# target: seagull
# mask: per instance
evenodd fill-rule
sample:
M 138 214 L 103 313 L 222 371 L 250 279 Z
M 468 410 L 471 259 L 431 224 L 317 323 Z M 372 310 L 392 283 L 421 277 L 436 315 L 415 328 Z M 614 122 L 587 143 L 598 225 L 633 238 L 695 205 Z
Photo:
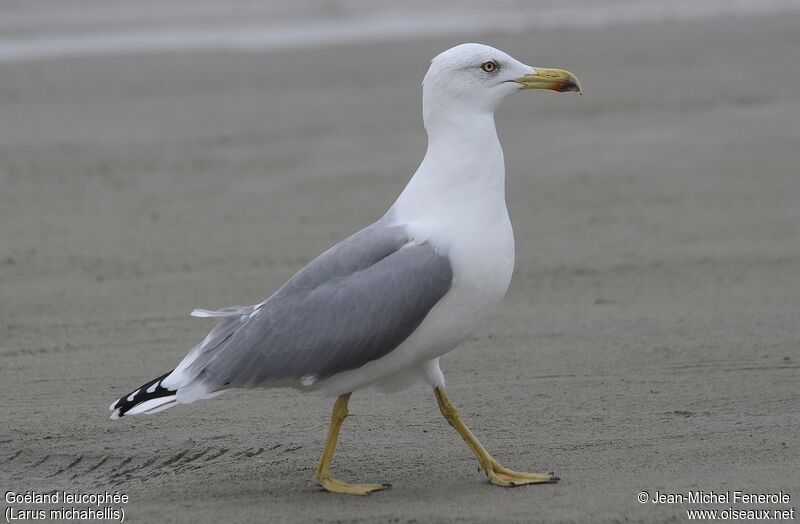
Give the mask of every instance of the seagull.
M 427 153 L 406 187 L 383 217 L 319 255 L 263 302 L 249 306 L 235 306 L 217 310 L 195 309 L 191 316 L 218 319 L 216 326 L 175 368 L 111 403 L 112 419 L 162 410 L 215 396 L 231 388 L 290 387 L 336 396 L 325 446 L 312 480 L 325 490 L 336 493 L 364 495 L 387 488 L 389 484 L 351 484 L 332 478 L 330 468 L 340 428 L 348 414 L 348 402 L 353 391 L 372 386 L 395 392 L 422 379 L 432 388 L 442 415 L 470 447 L 491 484 L 504 487 L 559 481 L 552 473 L 524 473 L 507 469 L 494 459 L 470 431 L 447 396 L 439 358 L 461 344 L 500 303 L 511 282 L 515 253 L 513 232 L 506 205 L 504 157 L 495 128 L 494 111 L 505 98 L 517 91 L 539 89 L 581 93 L 578 79 L 568 71 L 527 66 L 498 49 L 469 42 L 452 48 L 434 57 L 423 81 L 423 119 L 428 138 Z

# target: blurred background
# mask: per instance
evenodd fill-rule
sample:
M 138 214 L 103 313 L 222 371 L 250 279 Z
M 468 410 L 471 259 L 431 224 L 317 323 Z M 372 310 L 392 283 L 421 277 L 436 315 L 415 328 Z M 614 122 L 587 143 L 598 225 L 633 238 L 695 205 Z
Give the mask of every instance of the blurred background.
M 255 51 L 320 47 L 333 44 L 408 40 L 422 37 L 498 33 L 512 34 L 544 29 L 605 27 L 632 24 L 677 22 L 723 17 L 738 17 L 800 11 L 794 0 L 572 0 L 431 1 L 379 2 L 372 0 L 311 0 L 260 2 L 249 0 L 145 1 L 135 2 L 91 0 L 43 0 L 35 3 L 10 0 L 5 3 L 0 28 L 4 40 L 0 56 L 4 61 L 51 57 L 135 53 L 159 53 L 183 50 L 248 50 Z
M 800 317 L 800 3 L 795 0 L 562 0 L 474 2 L 326 2 L 5 0 L 0 15 L 0 393 L 0 464 L 0 486 L 12 490 L 122 491 L 130 495 L 126 518 L 172 522 L 212 519 L 298 521 L 529 521 L 659 521 L 683 519 L 685 507 L 638 504 L 637 492 L 742 489 L 758 492 L 782 489 L 798 497 Z M 318 253 L 382 215 L 414 172 L 425 151 L 420 82 L 433 55 L 467 40 L 494 45 L 530 65 L 569 69 L 580 78 L 586 94 L 524 93 L 506 101 L 496 118 L 506 157 L 508 201 L 518 246 L 515 278 L 499 313 L 457 352 L 442 359 L 452 398 L 483 443 L 511 468 L 558 471 L 560 485 L 504 491 L 487 486 L 467 448 L 440 418 L 427 387 L 390 396 L 354 395 L 333 468 L 347 481 L 391 481 L 394 489 L 357 502 L 316 492 L 310 481 L 328 421 L 331 400 L 280 390 L 238 392 L 155 416 L 108 421 L 106 407 L 121 394 L 168 370 L 212 327 L 187 315 L 193 308 L 258 303 Z

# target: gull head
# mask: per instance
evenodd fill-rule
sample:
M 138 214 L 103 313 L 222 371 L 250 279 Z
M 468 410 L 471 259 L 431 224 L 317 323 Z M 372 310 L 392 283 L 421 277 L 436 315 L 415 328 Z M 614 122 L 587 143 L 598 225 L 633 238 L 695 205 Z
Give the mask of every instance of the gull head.
M 427 120 L 429 115 L 442 111 L 493 113 L 503 99 L 517 91 L 533 89 L 542 89 L 560 92 L 580 92 L 580 85 L 575 75 L 565 70 L 534 67 L 524 64 L 502 51 L 482 44 L 466 43 L 447 50 L 435 57 L 423 81 L 423 111 Z

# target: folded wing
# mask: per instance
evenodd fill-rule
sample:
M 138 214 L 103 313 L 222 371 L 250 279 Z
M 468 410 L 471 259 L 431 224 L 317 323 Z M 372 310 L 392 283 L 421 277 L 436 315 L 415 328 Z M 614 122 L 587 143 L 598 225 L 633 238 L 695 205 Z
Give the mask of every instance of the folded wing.
M 431 244 L 413 242 L 404 227 L 387 225 L 379 221 L 328 250 L 299 272 L 269 299 L 256 306 L 227 308 L 219 311 L 196 310 L 193 315 L 223 318 L 209 336 L 188 355 L 164 382 L 166 387 L 178 389 L 178 402 L 189 402 L 215 391 L 232 387 L 254 387 L 262 385 L 299 382 L 307 385 L 344 371 L 355 369 L 394 350 L 416 329 L 434 306 L 449 291 L 452 280 L 452 270 L 447 256 L 437 252 Z

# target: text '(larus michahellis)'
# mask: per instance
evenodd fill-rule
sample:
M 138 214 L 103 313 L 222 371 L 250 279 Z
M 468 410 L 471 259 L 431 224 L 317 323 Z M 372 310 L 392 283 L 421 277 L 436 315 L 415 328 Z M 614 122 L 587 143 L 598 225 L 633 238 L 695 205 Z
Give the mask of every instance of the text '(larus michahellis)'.
M 339 430 L 346 416 L 350 393 L 372 385 L 392 391 L 423 380 L 433 388 L 441 413 L 466 441 L 492 484 L 505 487 L 558 481 L 554 474 L 513 472 L 499 464 L 472 435 L 445 393 L 445 381 L 438 359 L 459 345 L 497 307 L 510 285 L 515 256 L 513 232 L 506 206 L 504 157 L 495 128 L 494 112 L 504 98 L 519 91 L 533 89 L 581 92 L 576 76 L 564 70 L 531 67 L 494 48 L 478 44 L 462 44 L 435 56 L 423 81 L 423 118 L 428 137 L 427 151 L 415 174 L 385 216 L 319 255 L 266 300 L 253 306 L 229 307 L 215 311 L 196 309 L 191 315 L 219 319 L 212 331 L 171 371 L 147 383 L 111 404 L 112 418 L 154 412 L 212 397 L 229 389 L 285 386 L 337 396 L 326 444 L 314 474 L 314 481 L 328 491 L 363 495 L 386 488 L 389 484 L 352 484 L 331 478 L 330 467 Z

